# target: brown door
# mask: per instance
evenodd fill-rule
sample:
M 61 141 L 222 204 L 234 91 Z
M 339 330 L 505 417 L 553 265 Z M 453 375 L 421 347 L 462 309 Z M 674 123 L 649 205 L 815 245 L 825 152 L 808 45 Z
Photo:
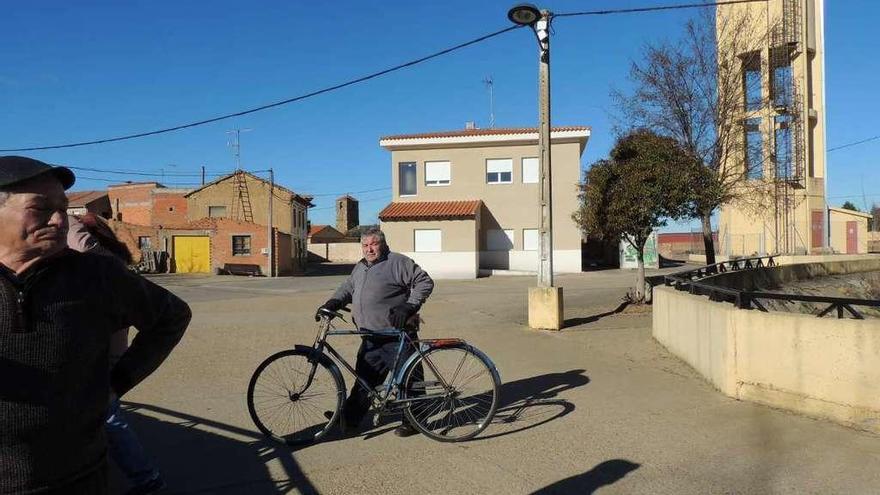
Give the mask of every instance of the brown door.
M 847 221 L 846 225 L 847 243 L 847 254 L 858 254 L 858 222 L 854 221 Z
M 819 248 L 823 247 L 824 228 L 824 212 L 821 210 L 813 210 L 811 220 L 811 248 Z

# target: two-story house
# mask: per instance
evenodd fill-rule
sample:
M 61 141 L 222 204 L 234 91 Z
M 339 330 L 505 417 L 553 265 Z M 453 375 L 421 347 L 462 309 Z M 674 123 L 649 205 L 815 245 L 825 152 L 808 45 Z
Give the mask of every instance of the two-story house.
M 538 265 L 540 208 L 539 189 L 538 133 L 536 128 L 494 128 L 389 136 L 380 139 L 380 145 L 391 152 L 393 193 L 393 201 L 380 212 L 379 218 L 391 249 L 411 257 L 436 278 L 476 278 L 481 269 L 536 271 Z M 555 127 L 551 134 L 553 215 L 554 271 L 560 273 L 581 272 L 581 232 L 570 216 L 578 208 L 578 186 L 581 172 L 580 161 L 591 132 L 587 126 Z

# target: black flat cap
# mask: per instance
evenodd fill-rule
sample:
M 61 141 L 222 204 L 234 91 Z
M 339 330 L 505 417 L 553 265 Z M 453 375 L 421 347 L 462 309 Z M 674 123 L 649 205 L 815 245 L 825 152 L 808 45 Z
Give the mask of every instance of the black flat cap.
M 60 166 L 53 166 L 31 158 L 19 156 L 0 156 L 0 187 L 10 186 L 38 176 L 43 174 L 50 173 L 54 175 L 61 183 L 65 190 L 71 187 L 75 181 L 75 175 L 70 169 Z

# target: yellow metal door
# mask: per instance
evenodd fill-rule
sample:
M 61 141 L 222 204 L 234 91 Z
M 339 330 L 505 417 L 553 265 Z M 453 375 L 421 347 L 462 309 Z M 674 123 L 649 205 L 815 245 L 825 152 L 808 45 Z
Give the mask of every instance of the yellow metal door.
M 205 236 L 175 236 L 173 240 L 174 246 L 174 255 L 177 273 L 194 273 L 201 272 L 206 273 L 210 272 L 210 246 L 209 237 Z

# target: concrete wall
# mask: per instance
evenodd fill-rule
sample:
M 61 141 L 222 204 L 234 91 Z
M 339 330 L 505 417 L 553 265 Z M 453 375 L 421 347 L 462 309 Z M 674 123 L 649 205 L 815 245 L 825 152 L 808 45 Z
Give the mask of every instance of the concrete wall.
M 437 253 L 415 252 L 403 252 L 401 253 L 411 258 L 418 264 L 434 279 L 473 279 L 477 277 L 478 273 L 478 260 L 479 252 L 457 251 L 455 252 L 441 252 Z
M 478 250 L 477 231 L 477 222 L 473 220 L 440 220 L 436 221 L 387 221 L 381 223 L 381 229 L 385 234 L 388 245 L 393 252 L 410 252 L 414 251 L 415 230 L 436 229 L 441 230 L 441 248 L 443 252 L 473 252 Z
M 405 254 L 412 258 L 435 278 L 477 278 L 479 263 L 479 220 L 440 220 L 412 222 L 400 221 L 382 222 L 381 227 L 391 250 Z M 441 252 L 414 252 L 414 231 L 423 229 L 441 229 Z
M 775 259 L 779 266 L 773 267 L 766 267 L 760 270 L 749 270 L 731 271 L 708 278 L 703 280 L 722 287 L 735 288 L 748 290 L 771 289 L 788 283 L 820 277 L 875 271 L 880 271 L 880 256 L 864 255 L 809 255 L 807 256 L 781 256 Z
M 736 399 L 752 401 L 838 422 L 863 429 L 880 432 L 880 320 L 822 319 L 807 315 L 741 310 L 728 303 L 712 302 L 708 298 L 665 287 L 657 287 L 653 294 L 653 337 L 673 354 L 685 361 L 723 393 Z
M 362 249 L 359 242 L 315 243 L 308 243 L 308 251 L 324 260 L 332 262 L 353 263 L 360 261 L 363 257 Z
M 531 251 L 511 250 L 509 251 L 479 251 L 479 268 L 489 270 L 506 270 L 532 272 L 538 272 L 539 251 Z M 581 250 L 565 250 L 553 249 L 553 273 L 582 273 L 582 257 Z

